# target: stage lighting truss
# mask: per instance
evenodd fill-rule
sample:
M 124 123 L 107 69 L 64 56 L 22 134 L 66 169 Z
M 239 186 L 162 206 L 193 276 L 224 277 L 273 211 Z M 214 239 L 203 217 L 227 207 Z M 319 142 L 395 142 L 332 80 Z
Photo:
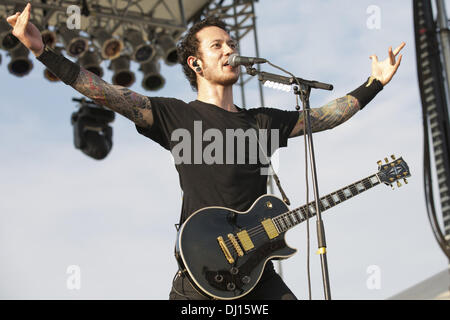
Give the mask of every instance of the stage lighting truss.
M 155 59 L 163 59 L 167 65 L 173 65 L 177 63 L 176 47 L 175 43 L 186 29 L 189 22 L 200 16 L 211 0 L 98 0 L 86 1 L 64 0 L 33 0 L 31 16 L 35 25 L 40 29 L 44 42 L 53 48 L 59 47 L 64 49 L 66 57 L 75 59 L 81 64 L 89 66 L 97 74 L 104 74 L 99 64 L 104 60 L 110 60 L 110 69 L 114 71 L 112 82 L 129 86 L 135 82 L 134 74 L 130 70 L 130 62 L 136 62 L 141 66 L 148 64 L 144 70 L 155 69 L 154 65 L 160 63 Z M 32 67 L 32 63 L 25 58 L 25 53 L 19 41 L 12 35 L 10 27 L 5 18 L 24 8 L 28 1 L 20 0 L 0 0 L 0 49 L 8 51 L 10 56 L 14 56 L 14 61 L 9 69 L 15 76 L 22 76 L 28 73 Z M 156 87 L 157 81 L 164 86 L 165 80 L 159 73 L 159 66 L 157 74 L 154 79 L 152 88 Z M 47 79 L 51 81 L 59 80 L 51 76 L 47 70 L 45 74 Z

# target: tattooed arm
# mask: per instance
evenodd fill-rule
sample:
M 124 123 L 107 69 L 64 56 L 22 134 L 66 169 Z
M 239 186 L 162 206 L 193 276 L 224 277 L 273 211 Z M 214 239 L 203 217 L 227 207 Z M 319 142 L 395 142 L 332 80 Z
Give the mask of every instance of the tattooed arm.
M 125 87 L 117 85 L 109 84 L 96 75 L 80 66 L 80 71 L 76 80 L 71 86 L 78 91 L 95 102 L 123 115 L 135 123 L 139 126 L 144 127 L 151 126 L 153 123 L 153 118 L 150 100 L 145 96 L 137 93 Z
M 22 43 L 28 49 L 59 78 L 66 84 L 70 85 L 76 90 L 97 103 L 121 114 L 140 126 L 150 126 L 154 123 L 149 99 L 145 96 L 136 93 L 124 87 L 114 85 L 107 83 L 97 76 L 51 50 L 46 50 L 39 29 L 29 21 L 30 16 L 31 4 L 28 3 L 22 13 L 18 12 L 14 15 L 7 18 L 7 22 L 14 28 L 12 32 Z
M 343 123 L 353 116 L 356 112 L 360 110 L 360 107 L 357 99 L 350 95 L 345 96 L 332 101 L 326 105 L 319 108 L 312 108 L 310 112 L 311 124 L 311 128 L 314 133 L 333 128 L 338 125 Z M 290 138 L 303 135 L 305 126 L 304 122 L 303 111 L 299 112 L 299 118 L 289 137 Z

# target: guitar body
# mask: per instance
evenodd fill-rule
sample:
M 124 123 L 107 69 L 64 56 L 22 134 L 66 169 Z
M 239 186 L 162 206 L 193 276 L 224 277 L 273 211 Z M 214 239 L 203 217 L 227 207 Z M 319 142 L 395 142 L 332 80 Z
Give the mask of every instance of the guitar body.
M 245 212 L 240 212 L 222 207 L 209 207 L 197 211 L 187 219 L 178 233 L 175 254 L 179 263 L 197 290 L 217 299 L 236 299 L 249 293 L 257 284 L 268 260 L 274 258 L 288 258 L 298 251 L 287 246 L 285 242 L 284 233 L 280 233 L 274 238 L 270 239 L 261 222 L 281 214 L 289 210 L 285 203 L 279 198 L 269 195 L 264 195 L 257 199 L 249 210 Z M 222 237 L 229 255 L 227 256 L 220 244 L 218 237 Z M 230 234 L 234 236 L 235 244 L 229 238 Z

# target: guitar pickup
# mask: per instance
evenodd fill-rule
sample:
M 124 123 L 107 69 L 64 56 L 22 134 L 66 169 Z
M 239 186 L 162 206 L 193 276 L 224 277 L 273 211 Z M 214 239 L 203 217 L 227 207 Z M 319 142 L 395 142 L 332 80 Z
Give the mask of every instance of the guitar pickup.
M 273 219 L 266 219 L 261 222 L 261 223 L 264 228 L 266 233 L 270 240 L 271 239 L 276 238 L 279 234 L 272 220 Z
M 237 236 L 241 243 L 245 251 L 248 251 L 255 247 L 254 246 L 254 245 L 248 234 L 246 230 L 243 230 L 239 232 L 238 231 Z
M 224 240 L 222 236 L 220 236 L 216 238 L 227 260 L 230 264 L 233 264 L 235 260 L 234 259 L 231 254 L 227 246 L 226 245 Z

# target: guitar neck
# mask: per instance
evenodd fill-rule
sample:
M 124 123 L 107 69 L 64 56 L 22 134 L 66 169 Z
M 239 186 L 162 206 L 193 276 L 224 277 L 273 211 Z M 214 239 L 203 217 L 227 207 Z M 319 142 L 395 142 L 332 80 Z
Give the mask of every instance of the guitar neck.
M 321 212 L 329 209 L 375 186 L 380 184 L 380 180 L 377 174 L 375 174 L 370 176 L 320 198 L 318 206 Z M 282 214 L 272 218 L 274 223 L 280 232 L 284 232 L 291 228 L 316 215 L 316 202 L 313 201 L 308 204 Z

